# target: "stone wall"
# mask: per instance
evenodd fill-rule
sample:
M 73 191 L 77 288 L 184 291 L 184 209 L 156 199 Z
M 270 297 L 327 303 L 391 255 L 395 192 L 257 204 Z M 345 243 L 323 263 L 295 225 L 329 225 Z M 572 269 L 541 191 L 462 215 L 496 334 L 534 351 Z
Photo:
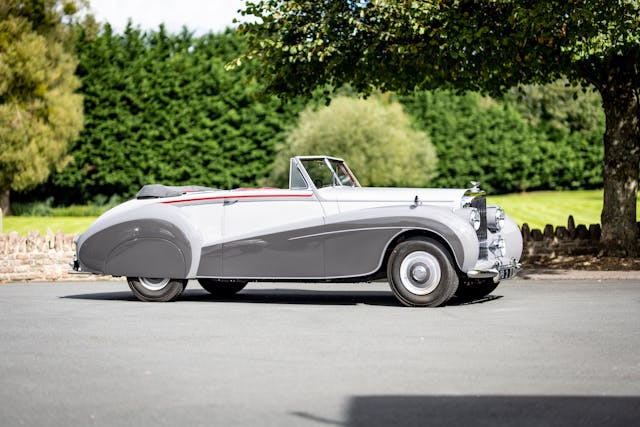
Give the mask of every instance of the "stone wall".
M 552 225 L 546 225 L 544 230 L 536 229 L 530 229 L 527 223 L 523 224 L 521 230 L 523 238 L 523 255 L 522 260 L 525 265 L 527 261 L 532 262 L 541 262 L 563 256 L 588 255 L 598 255 L 600 251 L 601 226 L 598 224 L 592 224 L 588 226 L 581 224 L 576 226 L 573 216 L 569 216 L 567 226 L 558 226 L 554 228 Z M 640 231 L 640 223 L 637 223 L 638 228 Z
M 69 264 L 75 252 L 74 240 L 77 235 L 65 235 L 61 232 L 54 233 L 49 229 L 46 234 L 42 235 L 38 232 L 29 232 L 26 237 L 20 235 L 16 232 L 11 232 L 7 234 L 0 233 L 0 283 L 20 281 L 42 280 L 46 281 L 67 280 L 95 280 L 103 276 L 75 275 L 68 274 L 71 268 Z

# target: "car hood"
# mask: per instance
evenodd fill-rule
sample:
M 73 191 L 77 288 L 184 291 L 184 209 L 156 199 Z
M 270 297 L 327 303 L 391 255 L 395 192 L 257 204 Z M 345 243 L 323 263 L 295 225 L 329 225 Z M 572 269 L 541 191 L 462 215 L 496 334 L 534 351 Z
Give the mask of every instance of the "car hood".
M 418 188 L 390 188 L 368 187 L 330 187 L 318 190 L 322 197 L 329 200 L 335 200 L 341 202 L 370 202 L 413 203 L 417 195 L 419 201 L 423 204 L 430 204 L 442 206 L 460 207 L 461 200 L 467 189 L 440 189 Z

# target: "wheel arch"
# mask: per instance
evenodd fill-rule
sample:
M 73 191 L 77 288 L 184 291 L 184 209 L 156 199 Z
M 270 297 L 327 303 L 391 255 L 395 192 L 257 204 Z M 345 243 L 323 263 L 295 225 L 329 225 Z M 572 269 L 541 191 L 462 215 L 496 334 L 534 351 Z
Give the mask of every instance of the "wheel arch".
M 446 250 L 452 261 L 452 264 L 457 272 L 462 272 L 459 257 L 462 255 L 457 255 L 452 246 L 442 235 L 430 229 L 411 229 L 402 232 L 394 237 L 386 246 L 379 272 L 386 275 L 386 271 L 390 256 L 395 247 L 399 244 L 405 241 L 418 238 L 429 238 L 441 244 Z

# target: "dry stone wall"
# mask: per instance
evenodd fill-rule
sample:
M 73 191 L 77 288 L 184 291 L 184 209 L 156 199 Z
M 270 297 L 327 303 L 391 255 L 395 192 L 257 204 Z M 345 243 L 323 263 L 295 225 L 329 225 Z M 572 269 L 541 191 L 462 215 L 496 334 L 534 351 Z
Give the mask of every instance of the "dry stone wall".
M 73 275 L 68 272 L 71 268 L 69 264 L 75 252 L 75 245 L 74 241 L 77 235 L 66 235 L 61 232 L 55 233 L 49 230 L 43 235 L 37 231 L 29 232 L 27 236 L 21 236 L 16 232 L 0 233 L 0 283 L 23 281 L 89 280 L 105 279 L 105 276 L 83 275 Z
M 598 255 L 600 251 L 601 226 L 598 224 L 592 224 L 588 226 L 581 224 L 576 226 L 573 216 L 568 216 L 567 226 L 558 226 L 554 228 L 552 225 L 546 225 L 543 230 L 537 229 L 530 229 L 527 223 L 523 224 L 521 230 L 523 238 L 523 255 L 522 260 L 525 265 L 527 261 L 532 262 L 541 262 L 563 256 L 588 255 Z M 640 231 L 640 222 L 636 224 Z

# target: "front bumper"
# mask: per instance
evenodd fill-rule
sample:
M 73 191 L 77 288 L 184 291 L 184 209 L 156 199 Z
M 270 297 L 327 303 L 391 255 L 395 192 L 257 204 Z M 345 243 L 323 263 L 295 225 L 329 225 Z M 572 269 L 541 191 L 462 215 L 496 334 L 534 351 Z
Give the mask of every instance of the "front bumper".
M 476 264 L 473 269 L 467 272 L 467 276 L 471 279 L 485 279 L 490 278 L 496 283 L 504 279 L 509 279 L 515 277 L 521 268 L 521 264 L 515 259 L 497 258 L 493 260 L 479 260 Z

